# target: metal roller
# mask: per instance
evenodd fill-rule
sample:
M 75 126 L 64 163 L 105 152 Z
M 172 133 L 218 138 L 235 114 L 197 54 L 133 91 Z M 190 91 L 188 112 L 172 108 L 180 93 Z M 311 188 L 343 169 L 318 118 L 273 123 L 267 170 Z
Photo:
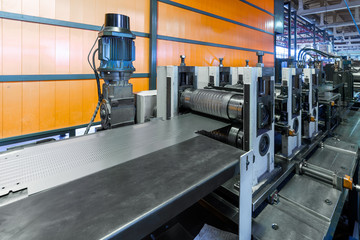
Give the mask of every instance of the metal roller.
M 235 93 L 220 91 L 216 90 L 202 89 L 193 90 L 187 89 L 182 93 L 180 101 L 183 107 L 199 112 L 222 118 L 242 122 L 243 116 L 243 107 L 244 101 L 242 95 Z

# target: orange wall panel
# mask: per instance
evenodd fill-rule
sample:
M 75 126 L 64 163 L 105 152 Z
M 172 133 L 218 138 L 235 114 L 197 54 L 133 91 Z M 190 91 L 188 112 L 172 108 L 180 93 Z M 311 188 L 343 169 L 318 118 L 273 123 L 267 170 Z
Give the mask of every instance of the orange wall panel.
M 69 70 L 71 74 L 82 73 L 83 71 L 83 64 L 84 60 L 87 56 L 83 55 L 83 34 L 82 30 L 76 29 L 70 29 L 70 37 L 69 50 L 70 68 Z
M 79 125 L 83 123 L 83 89 L 82 91 L 83 85 L 82 80 L 75 80 L 73 81 L 69 81 L 69 103 L 70 101 L 69 110 L 70 115 L 69 118 L 69 125 L 74 126 Z
M 70 19 L 70 0 L 55 0 L 55 18 L 59 20 L 69 21 Z
M 7 137 L 14 136 L 22 134 L 22 83 L 3 83 L 3 113 L 3 138 Z
M 56 93 L 55 108 L 55 115 L 56 123 L 55 127 L 57 128 L 61 128 L 68 127 L 70 122 L 70 110 L 69 112 L 70 104 L 70 95 L 69 97 L 70 92 L 69 85 L 69 81 L 65 80 L 63 81 L 56 81 L 56 88 L 55 95 Z M 77 103 L 73 103 L 71 104 L 75 104 Z
M 3 21 L 4 20 L 0 19 L 0 74 L 3 74 L 3 36 L 2 38 L 3 34 Z
M 21 13 L 23 14 L 35 16 L 39 16 L 40 12 L 40 0 L 21 0 L 22 4 Z
M 273 35 L 244 27 L 208 16 L 172 6 L 164 3 L 159 3 L 159 13 L 158 34 L 168 36 L 188 39 L 214 43 L 260 50 L 269 51 L 273 52 Z M 181 25 L 185 26 L 185 34 L 182 32 L 184 31 L 177 26 Z
M 30 133 L 37 132 L 40 130 L 39 119 L 40 105 L 39 94 L 40 90 L 40 86 L 39 82 L 23 82 L 22 85 L 22 122 L 22 134 L 26 134 Z
M 3 19 L 3 33 L 7 33 L 2 35 L 3 41 L 2 47 L 3 55 L 2 53 L 3 73 L 4 75 L 11 74 L 21 74 L 21 43 L 22 39 L 21 34 L 21 22 Z
M 133 84 L 133 92 L 138 92 L 142 91 L 149 90 L 149 78 L 133 78 L 132 80 L 131 78 L 129 82 Z
M 69 42 L 70 44 L 69 28 L 57 27 L 56 28 L 56 61 L 55 65 L 56 69 L 56 74 L 68 74 L 70 69 L 69 64 L 70 59 L 69 58 Z
M 138 37 L 135 39 L 136 53 L 136 58 L 133 64 L 135 68 L 137 73 L 148 73 L 149 71 L 149 40 L 148 38 Z
M 40 28 L 39 24 L 28 23 L 26 22 L 22 22 L 22 45 L 21 47 L 22 51 L 21 60 L 22 74 L 39 74 L 40 68 L 40 32 Z
M 2 0 L 2 11 L 12 12 L 17 13 L 21 13 L 22 5 L 21 7 L 22 1 L 23 0 Z
M 57 29 L 52 26 L 44 25 L 40 25 L 40 74 L 54 74 L 56 71 L 56 30 Z
M 223 0 L 220 5 L 218 0 L 191 0 L 193 1 L 185 0 L 172 0 L 175 2 L 200 10 L 220 16 L 236 21 L 261 29 L 266 31 L 273 32 L 273 17 L 268 14 L 264 14 L 264 12 L 241 1 L 227 0 Z M 270 22 L 272 24 L 266 24 Z M 260 1 L 263 2 L 268 2 L 266 1 Z
M 51 18 L 55 18 L 55 0 L 39 0 L 39 15 L 40 17 Z
M 40 131 L 44 131 L 48 130 L 55 129 L 56 125 L 55 126 L 56 116 L 55 112 L 56 104 L 55 98 L 56 96 L 56 82 L 54 81 L 42 81 L 44 82 L 40 82 L 40 91 L 39 96 L 40 106 L 39 113 L 40 127 Z
M 0 82 L 0 138 L 4 137 L 3 136 L 3 84 L 4 83 Z
M 83 85 L 82 94 L 83 98 L 82 102 L 83 112 L 82 118 L 84 124 L 90 122 L 92 116 L 98 101 L 96 86 L 96 81 L 94 80 L 84 80 L 82 81 Z M 99 116 L 96 117 L 95 121 L 99 121 Z

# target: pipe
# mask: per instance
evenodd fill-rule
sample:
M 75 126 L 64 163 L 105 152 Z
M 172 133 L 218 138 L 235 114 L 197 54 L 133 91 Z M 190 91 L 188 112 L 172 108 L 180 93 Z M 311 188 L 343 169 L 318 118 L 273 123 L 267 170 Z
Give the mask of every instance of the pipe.
M 352 19 L 360 35 L 360 30 L 352 14 L 348 4 L 347 1 L 348 0 L 344 0 L 345 3 L 349 12 Z

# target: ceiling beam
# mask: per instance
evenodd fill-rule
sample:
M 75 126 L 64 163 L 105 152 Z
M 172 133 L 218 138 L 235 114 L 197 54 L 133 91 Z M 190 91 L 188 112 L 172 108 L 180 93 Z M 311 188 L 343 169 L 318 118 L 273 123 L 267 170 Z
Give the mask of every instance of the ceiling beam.
M 336 48 L 342 49 L 347 48 L 360 47 L 360 43 L 356 44 L 351 44 L 337 45 L 333 46 Z
M 359 36 L 359 32 L 355 31 L 355 32 L 339 33 L 334 34 L 335 37 L 348 37 L 355 36 Z
M 338 27 L 351 26 L 355 26 L 353 21 L 348 21 L 346 22 L 340 22 L 328 24 L 322 25 L 317 26 L 321 29 Z M 357 24 L 360 25 L 360 21 L 358 21 Z
M 303 16 L 314 14 L 324 13 L 327 12 L 340 10 L 347 9 L 347 7 L 344 1 L 343 1 L 339 4 L 331 5 L 320 7 L 309 9 L 305 9 L 307 10 L 300 9 L 297 11 L 298 15 Z M 359 7 L 360 7 L 360 0 L 355 0 L 357 1 L 348 2 L 350 8 Z

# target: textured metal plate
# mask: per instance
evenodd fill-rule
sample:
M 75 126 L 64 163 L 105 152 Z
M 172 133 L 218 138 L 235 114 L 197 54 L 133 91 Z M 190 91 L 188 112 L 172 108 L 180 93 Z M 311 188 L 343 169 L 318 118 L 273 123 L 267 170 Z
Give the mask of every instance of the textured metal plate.
M 194 138 L 118 165 L 94 174 L 37 194 L 0 208 L 0 239 L 97 239 L 105 237 L 121 239 L 140 239 L 166 222 L 214 190 L 234 175 L 239 165 L 240 156 L 245 152 L 202 135 Z
M 0 155 L 0 196 L 8 193 L 12 191 L 28 188 L 29 195 L 79 178 L 90 174 L 116 165 L 192 138 L 196 136 L 195 131 L 200 130 L 204 130 L 211 131 L 226 126 L 225 123 L 196 115 L 190 114 L 186 114 L 172 119 L 168 121 L 157 120 L 152 122 L 99 132 L 95 134 L 73 138 L 66 140 L 46 144 L 6 153 Z

